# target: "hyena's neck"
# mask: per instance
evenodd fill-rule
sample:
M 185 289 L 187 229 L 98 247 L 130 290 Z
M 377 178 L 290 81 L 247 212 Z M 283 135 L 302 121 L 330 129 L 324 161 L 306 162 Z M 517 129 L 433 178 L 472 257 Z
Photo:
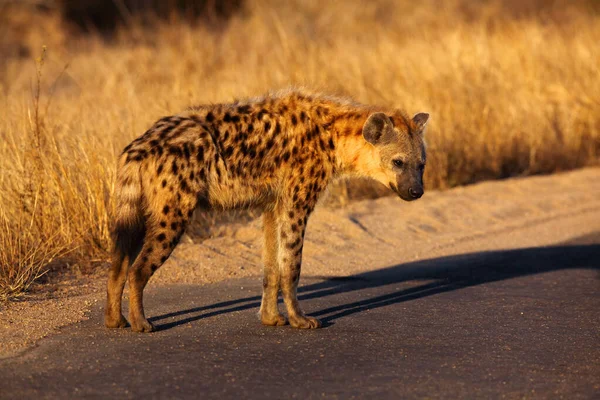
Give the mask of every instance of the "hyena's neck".
M 350 176 L 369 177 L 375 169 L 379 167 L 379 159 L 376 148 L 364 139 L 362 132 L 363 127 L 371 112 L 369 109 L 359 110 L 344 111 L 334 116 L 331 129 L 335 143 L 336 174 L 339 176 Z

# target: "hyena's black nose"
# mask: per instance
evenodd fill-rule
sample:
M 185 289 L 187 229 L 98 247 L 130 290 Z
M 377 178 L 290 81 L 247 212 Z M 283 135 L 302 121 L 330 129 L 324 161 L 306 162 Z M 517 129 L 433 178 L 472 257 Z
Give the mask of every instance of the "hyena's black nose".
M 418 189 L 409 188 L 409 194 L 412 198 L 417 199 L 421 197 L 424 193 L 424 192 L 423 188 L 416 188 Z

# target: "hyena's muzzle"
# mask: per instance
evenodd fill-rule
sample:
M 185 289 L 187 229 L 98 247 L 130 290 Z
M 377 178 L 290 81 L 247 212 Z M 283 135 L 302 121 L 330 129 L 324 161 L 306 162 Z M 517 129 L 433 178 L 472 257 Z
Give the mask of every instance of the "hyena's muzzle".
M 411 172 L 409 176 L 405 176 L 405 174 L 399 175 L 397 176 L 395 184 L 390 182 L 390 186 L 398 195 L 402 199 L 406 201 L 411 201 L 416 200 L 422 197 L 424 193 L 423 179 L 423 174 L 420 170 L 415 172 Z

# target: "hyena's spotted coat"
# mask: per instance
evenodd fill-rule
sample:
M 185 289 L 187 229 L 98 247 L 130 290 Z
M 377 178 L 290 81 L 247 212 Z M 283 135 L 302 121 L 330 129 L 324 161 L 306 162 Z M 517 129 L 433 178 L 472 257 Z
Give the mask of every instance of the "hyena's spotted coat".
M 259 207 L 264 210 L 264 280 L 260 318 L 265 325 L 284 325 L 286 321 L 277 308 L 278 290 L 282 292 L 290 324 L 299 328 L 315 328 L 321 325 L 317 319 L 306 316 L 299 307 L 296 292 L 300 274 L 304 234 L 308 218 L 321 194 L 332 179 L 344 175 L 368 176 L 393 189 L 404 200 L 414 200 L 423 194 L 422 176 L 425 163 L 423 131 L 429 115 L 420 112 L 411 119 L 400 111 L 360 105 L 350 101 L 296 91 L 290 91 L 252 100 L 196 107 L 177 115 L 160 119 L 148 131 L 125 148 L 119 160 L 116 195 L 116 212 L 114 224 L 115 244 L 114 259 L 109 276 L 105 324 L 109 327 L 125 327 L 127 322 L 121 313 L 121 299 L 125 281 L 129 277 L 130 293 L 129 321 L 134 331 L 151 331 L 155 328 L 144 316 L 142 301 L 143 290 L 150 277 L 166 260 L 174 249 L 195 209 L 247 207 Z

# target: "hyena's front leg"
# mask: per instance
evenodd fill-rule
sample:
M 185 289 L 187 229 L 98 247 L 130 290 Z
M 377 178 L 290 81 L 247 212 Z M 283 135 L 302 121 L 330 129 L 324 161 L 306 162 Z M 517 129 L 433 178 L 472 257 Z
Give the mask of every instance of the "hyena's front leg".
M 263 282 L 263 292 L 260 313 L 261 322 L 265 325 L 274 326 L 285 325 L 286 321 L 285 317 L 280 314 L 277 303 L 280 277 L 278 262 L 278 226 L 275 211 L 266 211 L 263 215 L 264 243 L 263 248 L 264 275 Z
M 279 249 L 280 283 L 284 301 L 288 314 L 290 325 L 296 328 L 302 328 L 306 329 L 317 328 L 321 327 L 321 322 L 317 319 L 312 317 L 306 316 L 300 307 L 297 297 L 297 290 L 301 269 L 303 243 L 307 220 L 312 207 L 310 209 L 297 207 L 291 207 L 283 212 L 280 216 L 279 241 Z

